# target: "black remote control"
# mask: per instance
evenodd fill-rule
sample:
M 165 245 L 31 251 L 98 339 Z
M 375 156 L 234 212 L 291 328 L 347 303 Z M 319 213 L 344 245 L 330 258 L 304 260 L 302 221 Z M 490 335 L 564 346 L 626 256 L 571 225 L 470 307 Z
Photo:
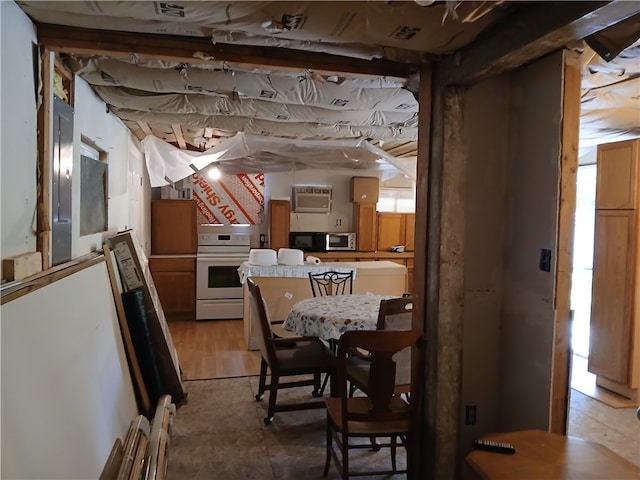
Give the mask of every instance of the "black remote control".
M 499 453 L 508 454 L 515 454 L 515 448 L 513 444 L 488 440 L 480 439 L 476 439 L 473 443 L 473 447 L 477 449 L 491 451 Z

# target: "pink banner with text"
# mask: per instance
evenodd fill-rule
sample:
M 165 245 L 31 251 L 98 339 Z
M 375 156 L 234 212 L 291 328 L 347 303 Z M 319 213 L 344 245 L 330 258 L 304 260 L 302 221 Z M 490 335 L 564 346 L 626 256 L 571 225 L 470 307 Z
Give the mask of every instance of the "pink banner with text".
M 245 224 L 256 225 L 262 223 L 264 210 L 264 174 L 236 174 L 232 175 L 224 174 L 217 180 L 210 180 L 205 176 L 196 173 L 190 177 L 187 182 L 192 189 L 193 197 L 197 202 L 198 214 L 200 224 L 219 224 L 230 225 Z

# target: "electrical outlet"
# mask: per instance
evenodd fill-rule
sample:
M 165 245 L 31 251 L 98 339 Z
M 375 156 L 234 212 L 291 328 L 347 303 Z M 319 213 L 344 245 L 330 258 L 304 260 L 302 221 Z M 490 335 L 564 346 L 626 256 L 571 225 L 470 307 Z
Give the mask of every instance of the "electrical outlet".
M 465 408 L 465 425 L 475 425 L 476 423 L 477 407 L 474 405 L 467 405 Z

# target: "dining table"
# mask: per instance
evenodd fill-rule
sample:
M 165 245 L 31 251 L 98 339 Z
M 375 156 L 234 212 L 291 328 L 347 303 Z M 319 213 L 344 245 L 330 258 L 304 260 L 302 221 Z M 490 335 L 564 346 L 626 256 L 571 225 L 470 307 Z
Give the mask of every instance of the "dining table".
M 367 294 L 332 295 L 313 297 L 301 300 L 293 305 L 282 326 L 286 330 L 302 336 L 316 336 L 330 342 L 336 342 L 345 331 L 352 330 L 376 330 L 377 321 L 381 300 L 395 297 L 393 295 Z

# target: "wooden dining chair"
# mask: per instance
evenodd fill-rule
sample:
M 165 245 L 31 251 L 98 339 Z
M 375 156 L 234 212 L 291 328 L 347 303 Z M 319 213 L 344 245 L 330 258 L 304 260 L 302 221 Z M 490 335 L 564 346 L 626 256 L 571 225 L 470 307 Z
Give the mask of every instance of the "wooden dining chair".
M 396 458 L 398 446 L 407 448 L 407 457 L 411 454 L 410 443 L 413 437 L 412 418 L 420 400 L 421 385 L 418 367 L 424 358 L 424 338 L 421 332 L 414 330 L 399 331 L 385 330 L 366 331 L 354 330 L 345 332 L 339 340 L 335 391 L 337 395 L 326 399 L 327 411 L 326 454 L 324 476 L 327 476 L 332 459 L 344 480 L 352 476 L 371 475 L 385 475 L 408 472 L 406 468 L 398 469 Z M 367 395 L 350 397 L 348 393 L 347 360 L 359 349 L 366 350 L 372 359 L 367 382 Z M 357 438 L 373 438 L 385 440 L 376 444 L 376 450 L 389 448 L 391 455 L 391 468 L 371 470 L 365 468 L 371 462 L 365 462 L 356 470 L 351 468 L 350 451 L 357 449 L 371 449 L 371 445 Z M 417 353 L 413 358 L 411 389 L 411 402 L 394 392 L 398 370 L 394 355 L 406 348 L 414 348 Z
M 348 272 L 327 271 L 322 273 L 316 273 L 308 272 L 312 293 L 314 297 L 322 296 L 352 294 L 353 292 L 353 285 L 354 271 L 352 270 Z
M 328 271 L 320 273 L 316 273 L 308 272 L 313 297 L 352 294 L 353 292 L 353 284 L 354 270 L 347 272 Z M 322 395 L 324 392 L 330 375 L 325 375 L 320 391 Z M 337 346 L 336 341 L 329 341 L 330 350 L 335 353 Z
M 247 282 L 249 291 L 250 305 L 257 321 L 253 324 L 258 330 L 259 349 L 261 353 L 261 366 L 258 391 L 255 401 L 261 401 L 265 391 L 269 389 L 269 402 L 264 424 L 271 425 L 275 412 L 283 411 L 302 410 L 326 407 L 322 400 L 294 403 L 277 404 L 277 390 L 281 389 L 313 385 L 312 397 L 321 397 L 321 378 L 322 374 L 332 375 L 335 370 L 335 356 L 318 337 L 308 336 L 302 336 L 282 338 L 275 337 L 271 330 L 265 303 L 259 287 L 252 279 L 248 277 Z M 281 383 L 281 378 L 288 376 L 306 376 L 310 377 Z M 267 374 L 270 370 L 270 380 L 267 384 Z
M 397 298 L 385 299 L 381 300 L 376 329 L 381 330 L 412 330 L 413 297 L 405 296 Z M 359 389 L 366 393 L 371 359 L 366 352 L 358 351 L 347 360 L 347 376 L 350 383 L 350 396 L 354 394 L 355 390 Z M 408 347 L 394 356 L 397 365 L 397 369 L 395 392 L 399 394 L 409 393 L 411 376 L 411 352 Z

